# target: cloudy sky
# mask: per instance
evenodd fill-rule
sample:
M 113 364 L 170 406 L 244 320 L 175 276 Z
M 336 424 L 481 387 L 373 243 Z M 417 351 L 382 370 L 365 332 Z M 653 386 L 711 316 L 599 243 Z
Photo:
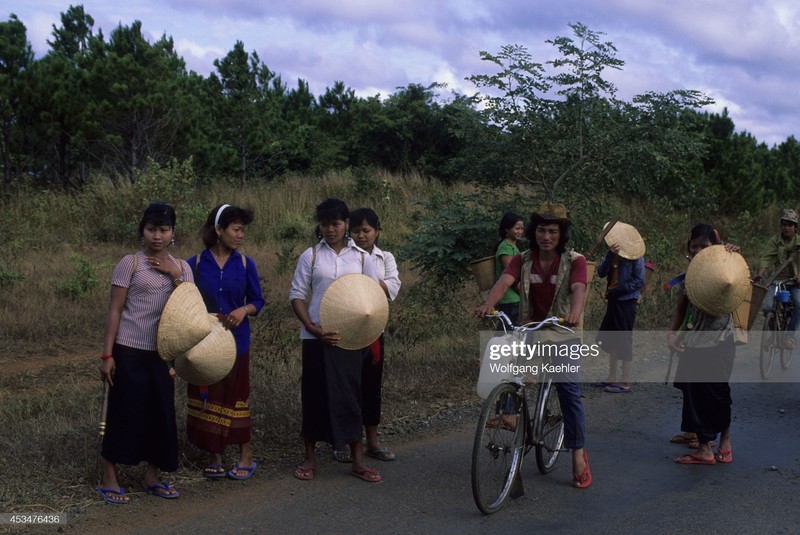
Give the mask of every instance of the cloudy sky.
M 579 21 L 614 44 L 625 65 L 621 70 L 607 73 L 618 89 L 618 96 L 627 99 L 644 92 L 697 88 L 717 101 L 709 110 L 719 112 L 726 106 L 739 132 L 746 131 L 771 146 L 791 137 L 800 138 L 800 1 L 791 0 L 340 0 L 87 0 L 81 4 L 107 38 L 113 28 L 139 20 L 150 43 L 165 34 L 172 37 L 188 68 L 204 75 L 214 71 L 213 60 L 224 57 L 240 39 L 248 52 L 256 51 L 263 62 L 293 87 L 299 77 L 307 81 L 313 94 L 320 95 L 338 79 L 362 96 L 387 95 L 408 84 L 446 83 L 449 90 L 472 94 L 476 87 L 463 79 L 469 75 L 493 71 L 479 57 L 479 51 L 497 52 L 505 44 L 518 44 L 527 47 L 537 62 L 552 59 L 554 49 L 544 40 L 573 35 L 568 25 Z M 37 58 L 47 52 L 53 24 L 60 26 L 60 13 L 69 9 L 69 0 L 13 0 L 3 20 L 15 12 L 26 27 Z

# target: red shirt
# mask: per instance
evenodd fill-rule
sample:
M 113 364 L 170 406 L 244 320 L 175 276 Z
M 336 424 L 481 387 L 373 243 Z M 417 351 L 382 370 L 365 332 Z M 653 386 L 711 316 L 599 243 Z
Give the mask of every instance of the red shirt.
M 548 316 L 554 300 L 559 266 L 561 255 L 556 258 L 549 267 L 549 271 L 545 273 L 537 255 L 531 250 L 532 264 L 531 268 L 529 302 L 531 321 L 540 321 Z M 569 284 L 580 283 L 587 284 L 587 268 L 585 256 L 578 256 L 572 263 Z M 514 256 L 502 274 L 511 275 L 517 282 L 521 280 L 522 254 Z

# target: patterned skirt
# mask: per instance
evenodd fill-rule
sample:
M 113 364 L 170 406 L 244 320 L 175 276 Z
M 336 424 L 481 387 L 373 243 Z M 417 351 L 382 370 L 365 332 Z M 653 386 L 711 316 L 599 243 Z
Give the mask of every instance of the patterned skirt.
M 188 385 L 187 394 L 187 435 L 189 441 L 204 450 L 215 453 L 223 453 L 226 446 L 230 444 L 241 444 L 251 441 L 251 419 L 249 405 L 249 351 L 238 356 L 230 373 L 222 380 L 212 385 L 204 386 Z

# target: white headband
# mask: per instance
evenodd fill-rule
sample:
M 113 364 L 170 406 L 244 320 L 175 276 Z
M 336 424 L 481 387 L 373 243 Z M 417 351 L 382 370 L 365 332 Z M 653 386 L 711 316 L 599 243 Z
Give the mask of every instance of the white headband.
M 215 225 L 215 227 L 219 225 L 219 222 L 220 216 L 224 209 L 229 207 L 231 206 L 227 204 L 223 204 L 218 210 L 215 219 L 214 227 Z

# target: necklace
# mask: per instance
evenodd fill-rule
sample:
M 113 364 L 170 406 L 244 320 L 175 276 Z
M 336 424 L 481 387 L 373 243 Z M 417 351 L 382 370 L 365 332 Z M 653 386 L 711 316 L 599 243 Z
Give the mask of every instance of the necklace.
M 212 250 L 211 252 L 214 257 L 215 258 L 220 261 L 223 261 L 227 259 L 230 255 L 230 253 L 229 253 L 226 255 L 219 255 L 215 252 Z

